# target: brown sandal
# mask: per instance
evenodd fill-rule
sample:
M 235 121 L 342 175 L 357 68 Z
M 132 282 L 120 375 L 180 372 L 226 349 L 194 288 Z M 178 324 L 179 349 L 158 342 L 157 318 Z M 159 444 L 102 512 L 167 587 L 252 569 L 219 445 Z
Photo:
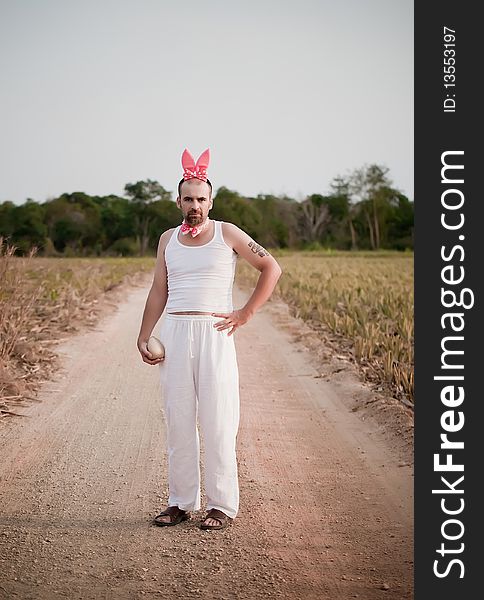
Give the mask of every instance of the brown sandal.
M 201 529 L 206 530 L 216 530 L 223 529 L 232 523 L 233 519 L 229 517 L 221 511 L 217 509 L 212 508 L 207 514 L 204 520 L 200 526 Z M 205 525 L 204 522 L 209 518 L 219 521 L 220 525 Z
M 182 510 L 177 506 L 171 506 L 159 514 L 153 519 L 153 523 L 159 526 L 173 526 L 178 524 L 182 521 L 184 521 L 190 518 L 190 514 L 187 512 Z M 163 521 L 157 519 L 164 516 L 170 516 L 170 521 Z

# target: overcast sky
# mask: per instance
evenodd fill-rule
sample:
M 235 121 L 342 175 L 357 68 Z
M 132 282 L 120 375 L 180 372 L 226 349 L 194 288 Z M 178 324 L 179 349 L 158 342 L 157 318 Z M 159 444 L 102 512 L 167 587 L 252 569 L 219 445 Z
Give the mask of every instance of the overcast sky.
M 0 0 L 0 199 L 23 203 L 29 196 L 40 202 L 65 192 L 83 191 L 91 195 L 122 194 L 126 183 L 151 178 L 173 192 L 182 174 L 180 159 L 185 146 L 196 156 L 210 146 L 212 160 L 208 172 L 215 188 L 222 185 L 246 195 L 285 194 L 301 199 L 311 193 L 328 193 L 331 179 L 373 162 L 387 167 L 394 185 L 413 200 L 413 2 L 409 0 L 247 0 L 243 1 L 91 0 Z

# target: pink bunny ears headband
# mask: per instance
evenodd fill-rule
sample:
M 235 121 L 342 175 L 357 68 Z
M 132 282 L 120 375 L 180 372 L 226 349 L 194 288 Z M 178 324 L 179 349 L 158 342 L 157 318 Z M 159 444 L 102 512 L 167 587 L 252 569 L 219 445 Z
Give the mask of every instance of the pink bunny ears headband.
M 182 155 L 182 164 L 184 171 L 183 178 L 186 180 L 196 178 L 206 182 L 207 180 L 207 174 L 206 172 L 209 165 L 210 157 L 209 149 L 207 148 L 199 157 L 196 163 L 191 153 L 186 148 Z

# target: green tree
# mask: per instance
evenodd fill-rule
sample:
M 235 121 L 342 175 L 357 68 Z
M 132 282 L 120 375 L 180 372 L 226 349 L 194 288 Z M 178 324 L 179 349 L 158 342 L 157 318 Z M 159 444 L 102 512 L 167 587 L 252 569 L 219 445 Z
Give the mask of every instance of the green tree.
M 388 238 L 390 247 L 401 250 L 409 248 L 413 248 L 414 244 L 413 236 L 414 218 L 414 204 L 403 194 L 396 192 L 392 198 L 392 205 L 393 209 L 388 229 Z
M 113 195 L 93 198 L 100 209 L 101 225 L 102 231 L 99 242 L 100 244 L 100 252 L 107 251 L 117 240 L 124 239 L 132 239 L 131 248 L 135 242 L 136 236 L 135 224 L 133 218 L 131 205 L 129 199 Z M 113 250 L 117 253 L 116 249 Z
M 278 197 L 271 195 L 264 195 L 260 194 L 255 198 L 250 200 L 253 206 L 257 209 L 261 216 L 261 228 L 257 241 L 265 247 L 287 247 L 289 242 L 289 234 L 290 220 L 285 218 L 281 205 L 284 201 Z
M 155 201 L 171 200 L 171 192 L 167 191 L 158 182 L 148 179 L 145 181 L 139 181 L 133 184 L 129 183 L 125 185 L 125 195 L 132 201 L 132 213 L 134 220 L 136 236 L 140 247 L 140 254 L 144 256 L 149 245 L 150 239 L 150 231 L 157 216 L 157 211 L 153 204 Z
M 346 236 L 343 232 L 346 227 L 349 234 L 349 248 L 353 250 L 358 250 L 358 228 L 356 224 L 360 211 L 358 204 L 351 202 L 350 179 L 349 177 L 336 176 L 333 180 L 330 185 L 332 192 L 332 196 L 338 205 L 337 212 L 343 226 L 343 231 L 340 232 L 339 238 L 346 239 Z
M 360 210 L 364 217 L 369 231 L 370 242 L 372 249 L 379 249 L 381 245 L 381 228 L 385 217 L 389 195 L 387 190 L 391 190 L 391 181 L 387 176 L 388 172 L 388 168 L 380 165 L 372 164 L 355 170 L 350 177 L 349 182 L 349 189 L 351 194 L 358 199 Z
M 243 229 L 254 239 L 259 239 L 263 228 L 262 221 L 262 217 L 257 207 L 252 204 L 250 200 L 241 196 L 236 192 L 222 186 L 218 189 L 216 194 L 213 199 L 213 207 L 209 215 L 214 219 L 233 223 Z
M 0 204 L 0 235 L 6 237 L 11 237 L 15 230 L 15 213 L 17 206 L 13 202 L 9 201 L 5 201 Z
M 75 192 L 70 194 L 65 193 L 58 197 L 45 203 L 44 206 L 46 223 L 49 237 L 52 241 L 56 250 L 66 252 L 70 255 L 91 253 L 92 249 L 102 237 L 101 209 L 92 197 L 82 192 Z
M 300 233 L 300 238 L 310 243 L 320 241 L 324 233 L 328 226 L 331 217 L 327 199 L 323 196 L 319 194 L 313 194 L 300 203 L 301 226 Z
M 16 206 L 13 214 L 14 222 L 13 242 L 18 248 L 19 254 L 27 254 L 32 246 L 37 246 L 40 250 L 46 242 L 47 228 L 44 222 L 44 211 L 43 207 L 33 200 L 29 198 L 23 205 Z
M 149 246 L 156 252 L 160 235 L 168 229 L 175 227 L 181 223 L 182 219 L 182 215 L 180 210 L 174 201 L 165 199 L 156 201 L 152 204 L 152 208 L 154 215 L 154 217 L 150 225 L 149 234 Z

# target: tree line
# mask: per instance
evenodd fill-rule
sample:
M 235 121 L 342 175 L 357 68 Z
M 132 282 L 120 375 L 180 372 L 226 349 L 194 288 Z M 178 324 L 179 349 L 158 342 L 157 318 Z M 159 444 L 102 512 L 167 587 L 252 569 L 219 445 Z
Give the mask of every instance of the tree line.
M 269 248 L 310 249 L 327 248 L 352 250 L 413 249 L 414 205 L 406 196 L 392 186 L 387 168 L 374 164 L 355 170 L 347 176 L 338 176 L 330 183 L 330 194 L 311 194 L 300 202 L 290 197 L 260 194 L 256 197 L 246 197 L 225 187 L 220 187 L 214 197 L 210 218 L 235 223 L 262 245 Z M 172 198 L 172 194 L 156 181 L 148 180 L 125 184 L 124 196 L 91 196 L 82 192 L 66 193 L 41 203 L 29 198 L 22 206 L 7 200 L 0 204 L 0 234 L 17 247 L 17 254 L 26 254 L 32 246 L 37 246 L 39 256 L 140 256 L 155 254 L 160 233 L 181 223 L 181 213 Z

